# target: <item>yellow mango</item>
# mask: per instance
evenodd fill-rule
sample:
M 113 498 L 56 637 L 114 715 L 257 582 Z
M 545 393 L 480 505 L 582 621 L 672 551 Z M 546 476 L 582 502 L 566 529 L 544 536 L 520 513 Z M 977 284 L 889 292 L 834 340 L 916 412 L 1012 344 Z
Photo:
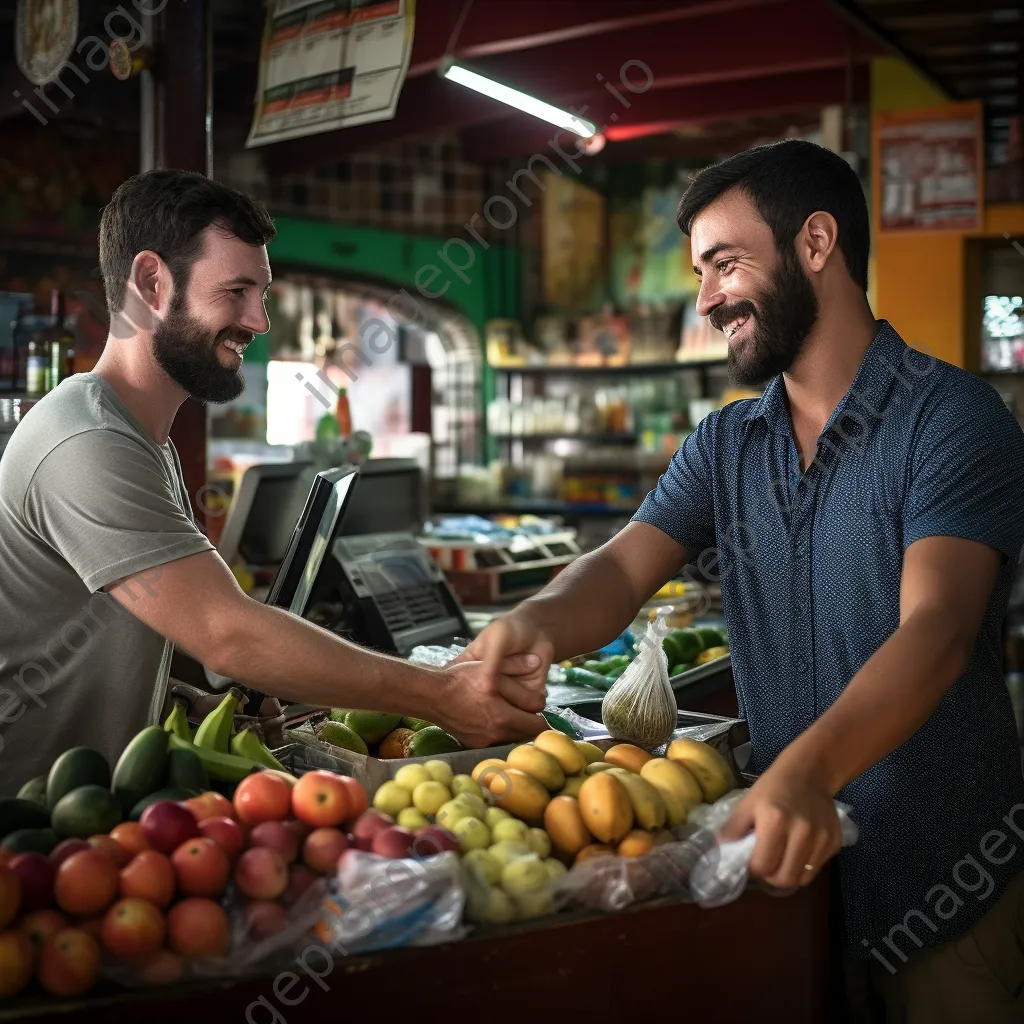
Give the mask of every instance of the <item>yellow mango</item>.
M 523 744 L 510 751 L 506 758 L 508 766 L 522 771 L 531 776 L 552 792 L 559 790 L 565 785 L 565 775 L 557 759 L 533 745 Z
M 543 820 L 544 812 L 550 799 L 548 792 L 534 777 L 518 769 L 509 767 L 498 773 L 485 776 L 488 788 L 497 805 L 514 816 L 532 825 L 539 825 Z
M 589 777 L 582 786 L 577 800 L 583 820 L 588 829 L 601 843 L 607 844 L 619 842 L 633 827 L 634 816 L 630 798 L 622 784 L 607 771 Z
M 582 772 L 587 763 L 586 758 L 575 742 L 571 738 L 556 730 L 547 730 L 536 736 L 533 742 L 534 747 L 555 758 L 566 776 L 574 775 Z

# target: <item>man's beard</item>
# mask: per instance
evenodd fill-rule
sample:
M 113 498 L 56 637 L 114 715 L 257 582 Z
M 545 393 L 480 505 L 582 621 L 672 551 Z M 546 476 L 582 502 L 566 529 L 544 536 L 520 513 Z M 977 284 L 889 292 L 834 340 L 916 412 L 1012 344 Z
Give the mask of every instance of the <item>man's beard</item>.
M 234 328 L 227 328 L 212 336 L 207 328 L 184 308 L 183 294 L 179 291 L 174 297 L 167 315 L 154 331 L 154 352 L 158 363 L 174 382 L 200 402 L 224 403 L 235 398 L 244 390 L 245 382 L 240 368 L 225 367 L 219 359 L 218 350 L 221 341 L 251 342 L 254 335 Z
M 758 385 L 789 369 L 801 351 L 818 318 L 819 306 L 812 285 L 792 253 L 780 253 L 779 265 L 772 283 L 756 307 L 749 299 L 727 306 L 719 306 L 709 314 L 709 320 L 715 328 L 721 330 L 737 318 L 749 316 L 750 336 L 728 349 L 728 364 L 731 377 L 740 385 Z

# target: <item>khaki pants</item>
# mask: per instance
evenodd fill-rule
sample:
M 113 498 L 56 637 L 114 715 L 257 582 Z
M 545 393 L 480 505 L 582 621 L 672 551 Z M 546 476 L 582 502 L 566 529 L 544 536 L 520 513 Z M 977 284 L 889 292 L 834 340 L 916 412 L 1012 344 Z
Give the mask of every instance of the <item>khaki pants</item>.
M 852 1024 L 1022 1024 L 1024 1020 L 1024 872 L 1013 879 L 1000 899 L 972 929 L 952 941 L 916 952 L 892 974 L 878 960 L 845 957 L 847 1020 Z

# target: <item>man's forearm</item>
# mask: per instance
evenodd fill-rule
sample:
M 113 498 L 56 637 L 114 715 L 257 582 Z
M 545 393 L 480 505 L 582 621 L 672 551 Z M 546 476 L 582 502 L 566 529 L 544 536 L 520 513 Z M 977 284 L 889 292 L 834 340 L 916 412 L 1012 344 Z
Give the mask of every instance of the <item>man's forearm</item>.
M 593 651 L 612 641 L 632 623 L 645 597 L 639 598 L 634 594 L 632 582 L 616 560 L 607 556 L 599 549 L 574 561 L 537 595 L 518 606 L 513 614 L 526 616 L 547 635 L 554 645 L 554 661 L 560 660 Z
M 361 648 L 290 613 L 246 598 L 234 615 L 215 659 L 217 672 L 278 697 L 317 706 L 365 708 L 426 718 L 437 705 L 442 684 L 441 673 Z
M 920 612 L 907 619 L 881 648 L 862 666 L 830 709 L 781 753 L 775 764 L 784 770 L 790 769 L 815 779 L 832 795 L 902 744 L 921 727 L 966 667 L 969 651 L 946 616 L 933 612 Z

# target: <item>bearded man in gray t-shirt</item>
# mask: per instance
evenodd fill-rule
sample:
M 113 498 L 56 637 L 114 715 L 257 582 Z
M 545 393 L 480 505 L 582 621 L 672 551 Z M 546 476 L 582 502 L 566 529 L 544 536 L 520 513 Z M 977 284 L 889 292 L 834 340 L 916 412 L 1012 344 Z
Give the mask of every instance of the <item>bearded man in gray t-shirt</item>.
M 12 794 L 72 745 L 94 746 L 113 762 L 136 731 L 156 721 L 163 704 L 173 643 L 178 644 L 213 671 L 282 698 L 322 706 L 360 707 L 432 719 L 472 746 L 532 736 L 543 728 L 544 680 L 536 655 L 429 671 L 358 647 L 296 616 L 249 599 L 194 521 L 169 432 L 177 410 L 190 395 L 202 402 L 225 402 L 243 391 L 242 353 L 254 336 L 270 329 L 264 301 L 272 279 L 266 247 L 276 230 L 259 201 L 198 174 L 152 170 L 124 182 L 103 212 L 99 255 L 112 327 L 95 371 L 70 377 L 34 406 L 14 433 L 0 463 L 0 794 Z

